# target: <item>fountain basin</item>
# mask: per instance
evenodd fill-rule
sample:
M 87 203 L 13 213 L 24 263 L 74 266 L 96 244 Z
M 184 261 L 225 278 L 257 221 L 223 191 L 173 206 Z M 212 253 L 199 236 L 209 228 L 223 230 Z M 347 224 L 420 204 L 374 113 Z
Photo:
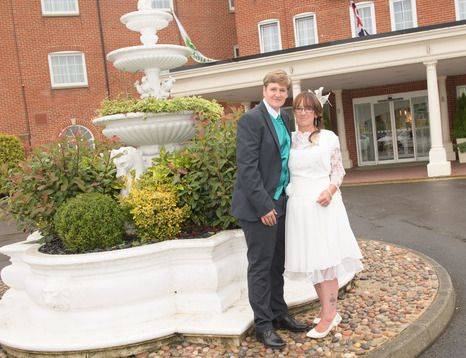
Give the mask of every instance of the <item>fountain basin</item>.
M 153 157 L 158 155 L 162 146 L 170 151 L 181 148 L 183 143 L 191 139 L 195 133 L 195 124 L 192 111 L 184 111 L 173 113 L 145 113 L 141 112 L 122 114 L 117 114 L 101 117 L 93 120 L 94 125 L 105 126 L 102 132 L 106 137 L 111 138 L 116 136 L 126 145 L 132 146 L 141 150 L 146 165 L 149 166 Z
M 117 114 L 101 117 L 93 120 L 93 124 L 104 126 L 103 133 L 108 138 L 115 136 L 119 137 L 125 144 L 137 147 L 143 145 L 178 143 L 184 142 L 190 140 L 195 133 L 195 129 L 192 110 L 173 113 L 144 113 L 140 112 L 123 114 Z
M 12 264 L 1 271 L 2 279 L 9 288 L 0 301 L 0 343 L 9 351 L 13 349 L 22 350 L 22 357 L 29 353 L 39 354 L 46 352 L 61 356 L 85 357 L 93 355 L 81 351 L 107 349 L 113 347 L 125 347 L 178 333 L 190 336 L 240 337 L 253 323 L 253 315 L 247 299 L 247 247 L 242 230 L 227 230 L 205 239 L 173 240 L 120 250 L 74 255 L 48 255 L 38 251 L 39 245 L 31 242 L 38 234 L 26 241 L 2 247 L 0 252 L 9 256 Z M 291 280 L 285 278 L 285 298 L 289 306 L 301 305 L 318 298 L 309 279 Z M 353 278 L 350 274 L 339 282 L 341 287 Z M 114 355 L 104 356 L 126 356 L 130 354 Z
M 187 58 L 192 55 L 192 50 L 184 46 L 157 44 L 148 46 L 144 45 L 122 48 L 111 52 L 107 55 L 107 59 L 112 62 L 117 69 L 128 72 L 137 72 L 143 69 L 148 69 L 157 68 L 161 70 L 166 70 L 182 66 L 187 62 Z
M 173 18 L 169 12 L 161 10 L 138 10 L 121 16 L 120 21 L 125 24 L 127 28 L 133 31 L 139 32 L 146 28 L 152 28 L 158 30 L 165 28 Z

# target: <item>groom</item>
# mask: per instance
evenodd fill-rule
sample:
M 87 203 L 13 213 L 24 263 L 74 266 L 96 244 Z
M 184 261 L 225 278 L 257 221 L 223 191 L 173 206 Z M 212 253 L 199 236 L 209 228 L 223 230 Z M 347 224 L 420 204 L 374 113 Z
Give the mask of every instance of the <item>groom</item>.
M 232 201 L 232 214 L 237 217 L 245 235 L 248 249 L 248 287 L 250 304 L 253 310 L 257 339 L 269 348 L 280 348 L 285 346 L 283 339 L 275 332 L 275 328 L 290 330 L 296 332 L 307 330 L 307 325 L 297 322 L 289 313 L 283 297 L 285 245 L 285 223 L 286 205 L 285 188 L 289 181 L 288 160 L 291 143 L 290 130 L 294 125 L 285 112 L 280 110 L 287 99 L 291 81 L 285 71 L 277 70 L 267 74 L 263 81 L 263 101 L 253 109 L 246 112 L 238 122 L 237 137 L 237 174 Z

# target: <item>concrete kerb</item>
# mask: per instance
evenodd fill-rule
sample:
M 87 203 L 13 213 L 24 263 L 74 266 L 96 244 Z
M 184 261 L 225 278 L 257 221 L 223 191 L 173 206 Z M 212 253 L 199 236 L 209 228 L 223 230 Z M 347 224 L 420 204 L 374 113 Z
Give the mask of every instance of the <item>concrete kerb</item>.
M 386 343 L 367 354 L 368 358 L 405 358 L 416 357 L 431 345 L 440 335 L 445 330 L 454 314 L 456 297 L 453 285 L 450 276 L 444 267 L 431 258 L 417 251 L 396 244 L 384 242 L 386 244 L 399 247 L 408 250 L 421 257 L 433 267 L 437 275 L 439 283 L 438 292 L 432 303 L 420 317 L 399 334 Z
M 414 183 L 425 182 L 442 181 L 455 180 L 466 179 L 466 176 L 451 176 L 447 177 L 435 177 L 429 178 L 407 179 L 397 179 L 387 180 L 371 181 L 351 183 L 345 184 L 344 182 L 341 187 L 347 187 L 368 186 L 373 185 L 396 184 Z

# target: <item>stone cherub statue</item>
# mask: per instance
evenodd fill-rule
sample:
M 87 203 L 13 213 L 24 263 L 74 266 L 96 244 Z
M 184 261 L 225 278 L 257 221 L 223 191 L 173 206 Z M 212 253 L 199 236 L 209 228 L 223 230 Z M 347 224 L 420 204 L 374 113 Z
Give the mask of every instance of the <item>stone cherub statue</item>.
M 134 83 L 135 88 L 142 98 L 154 97 L 157 98 L 168 98 L 174 83 L 175 83 L 175 79 L 171 76 L 166 80 L 162 81 L 159 93 L 155 90 L 148 80 L 146 76 L 143 76 L 141 80 Z
M 160 94 L 160 98 L 168 98 L 170 94 L 172 88 L 175 82 L 175 78 L 174 78 L 170 76 L 167 80 L 162 81 Z
M 145 98 L 153 96 L 154 98 L 154 91 L 147 80 L 147 76 L 143 76 L 142 79 L 135 82 L 134 85 L 138 93 L 140 94 L 141 98 Z
M 133 147 L 123 147 L 111 151 L 111 157 L 116 166 L 117 170 L 116 177 L 123 177 L 125 181 L 125 188 L 121 192 L 122 196 L 127 196 L 130 192 L 133 181 L 136 180 L 144 173 L 145 169 L 144 160 L 141 152 Z

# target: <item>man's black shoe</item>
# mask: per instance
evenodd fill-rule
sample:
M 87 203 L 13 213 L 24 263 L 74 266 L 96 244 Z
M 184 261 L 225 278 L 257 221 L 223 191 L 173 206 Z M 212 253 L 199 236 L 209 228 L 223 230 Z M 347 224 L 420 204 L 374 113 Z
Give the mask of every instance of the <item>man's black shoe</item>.
M 256 336 L 257 340 L 264 344 L 266 347 L 276 349 L 285 347 L 286 344 L 280 336 L 272 329 L 268 329 L 268 330 L 261 332 L 256 332 Z
M 305 331 L 309 328 L 307 324 L 301 323 L 295 320 L 292 316 L 288 315 L 285 315 L 285 316 L 278 320 L 274 320 L 273 323 L 274 328 L 279 329 L 283 329 L 288 330 L 294 332 L 301 332 Z

